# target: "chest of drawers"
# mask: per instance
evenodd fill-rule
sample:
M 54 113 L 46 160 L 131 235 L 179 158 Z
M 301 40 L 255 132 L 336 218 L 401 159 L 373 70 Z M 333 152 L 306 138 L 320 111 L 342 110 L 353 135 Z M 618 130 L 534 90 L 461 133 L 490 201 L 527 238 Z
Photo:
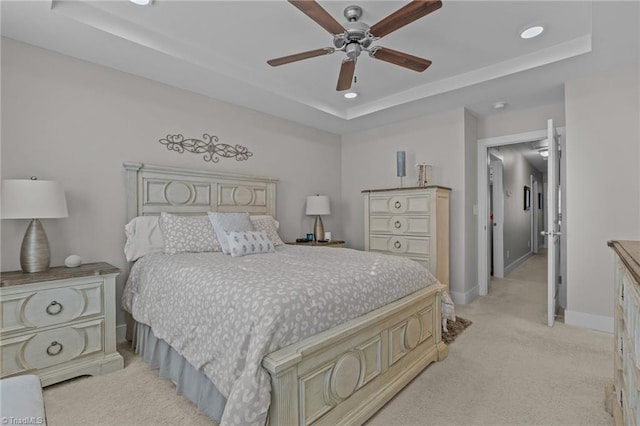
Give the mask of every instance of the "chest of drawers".
M 609 396 L 606 406 L 614 417 L 615 424 L 623 426 L 640 425 L 640 241 L 613 241 L 608 244 L 615 251 L 614 301 L 614 374 L 613 389 Z
M 422 264 L 434 274 L 442 284 L 448 287 L 449 283 L 449 201 L 450 189 L 438 186 L 364 191 L 364 233 L 365 237 L 364 246 L 366 250 L 408 257 Z
M 115 280 L 120 270 L 106 263 L 90 263 L 76 268 L 56 267 L 40 273 L 4 272 L 0 275 L 0 374 L 2 378 L 27 373 L 38 374 L 44 386 L 81 375 L 97 375 L 123 368 L 123 359 L 116 350 L 115 327 Z

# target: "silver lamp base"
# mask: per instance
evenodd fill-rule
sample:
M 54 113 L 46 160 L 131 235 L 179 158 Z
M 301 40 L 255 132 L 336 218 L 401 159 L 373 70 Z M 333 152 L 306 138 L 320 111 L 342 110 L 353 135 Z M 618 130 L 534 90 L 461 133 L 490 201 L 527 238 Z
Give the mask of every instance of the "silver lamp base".
M 315 241 L 324 240 L 325 233 L 323 223 L 321 217 L 318 215 L 315 220 L 314 227 L 314 237 Z
M 39 272 L 48 270 L 50 265 L 50 252 L 49 243 L 46 234 L 42 225 L 38 219 L 33 219 L 30 223 L 25 233 L 22 244 L 20 254 L 20 262 L 23 271 L 27 273 Z

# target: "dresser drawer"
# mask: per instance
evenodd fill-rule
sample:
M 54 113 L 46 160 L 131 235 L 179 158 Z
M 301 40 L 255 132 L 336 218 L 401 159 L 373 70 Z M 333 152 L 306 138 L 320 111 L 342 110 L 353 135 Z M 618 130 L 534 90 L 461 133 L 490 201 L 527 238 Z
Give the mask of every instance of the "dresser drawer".
M 70 326 L 57 328 L 37 333 L 24 334 L 14 338 L 4 339 L 0 345 L 1 363 L 1 371 L 2 377 L 35 370 L 41 370 L 74 360 L 80 357 L 95 353 L 103 353 L 103 339 L 104 319 L 98 319 Z
M 394 214 L 429 213 L 430 207 L 430 197 L 423 195 L 404 195 L 399 194 L 395 195 L 371 195 L 369 202 L 369 210 L 371 215 L 389 213 Z
M 370 233 L 406 234 L 421 235 L 425 236 L 429 235 L 430 227 L 430 220 L 429 216 L 392 215 L 380 215 L 370 217 Z
M 430 237 L 424 237 L 401 236 L 391 235 L 382 235 L 372 234 L 370 237 L 370 250 L 373 251 L 389 252 L 393 254 L 403 254 L 409 256 L 415 255 L 420 256 L 427 256 L 430 252 Z
M 102 281 L 97 281 L 70 286 L 23 292 L 3 294 L 0 306 L 2 321 L 0 332 L 4 335 L 8 333 L 37 328 L 59 325 L 75 320 L 87 318 L 94 316 L 103 315 L 103 292 Z

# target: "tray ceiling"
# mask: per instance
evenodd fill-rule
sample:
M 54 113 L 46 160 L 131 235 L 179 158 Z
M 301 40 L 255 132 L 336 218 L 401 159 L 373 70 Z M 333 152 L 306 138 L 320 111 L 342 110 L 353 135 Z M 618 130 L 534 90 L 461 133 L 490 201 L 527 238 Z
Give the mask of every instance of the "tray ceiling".
M 496 112 L 490 106 L 496 101 L 505 101 L 511 109 L 563 101 L 563 81 L 638 63 L 638 5 L 634 2 L 444 1 L 441 9 L 379 40 L 375 44 L 430 59 L 434 63 L 424 72 L 418 73 L 361 55 L 356 66 L 357 83 L 352 88 L 360 94 L 356 99 L 348 100 L 335 87 L 343 53 L 339 52 L 277 67 L 267 66 L 266 59 L 333 45 L 331 35 L 286 1 L 178 1 L 156 0 L 149 6 L 138 6 L 128 1 L 56 1 L 2 2 L 2 35 L 208 96 L 237 104 L 336 133 L 346 133 L 402 119 L 458 107 L 467 107 L 478 116 Z M 356 1 L 363 9 L 362 21 L 371 25 L 407 3 L 403 1 Z M 321 5 L 339 21 L 344 22 L 343 9 L 354 1 L 320 1 Z M 542 24 L 546 28 L 542 36 L 526 41 L 519 37 L 520 30 L 532 24 Z

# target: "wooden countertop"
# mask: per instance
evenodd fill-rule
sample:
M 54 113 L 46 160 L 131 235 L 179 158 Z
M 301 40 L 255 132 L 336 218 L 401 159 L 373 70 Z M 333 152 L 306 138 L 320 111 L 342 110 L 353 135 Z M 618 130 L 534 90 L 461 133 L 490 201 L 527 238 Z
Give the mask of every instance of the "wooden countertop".
M 74 268 L 70 268 L 65 266 L 52 267 L 46 271 L 31 273 L 26 273 L 22 271 L 18 271 L 0 272 L 0 287 L 6 287 L 39 282 L 50 281 L 81 277 L 97 275 L 103 275 L 116 274 L 120 273 L 120 269 L 112 265 L 105 262 L 100 262 L 96 263 L 87 263 Z
M 617 253 L 636 281 L 636 282 L 640 283 L 640 241 L 610 241 L 606 244 L 613 249 Z
M 360 192 L 365 193 L 379 192 L 394 191 L 417 190 L 423 189 L 434 188 L 438 188 L 447 190 L 451 191 L 451 188 L 438 185 L 428 185 L 422 187 L 418 186 L 410 187 L 392 188 L 382 189 L 371 189 L 363 190 Z

